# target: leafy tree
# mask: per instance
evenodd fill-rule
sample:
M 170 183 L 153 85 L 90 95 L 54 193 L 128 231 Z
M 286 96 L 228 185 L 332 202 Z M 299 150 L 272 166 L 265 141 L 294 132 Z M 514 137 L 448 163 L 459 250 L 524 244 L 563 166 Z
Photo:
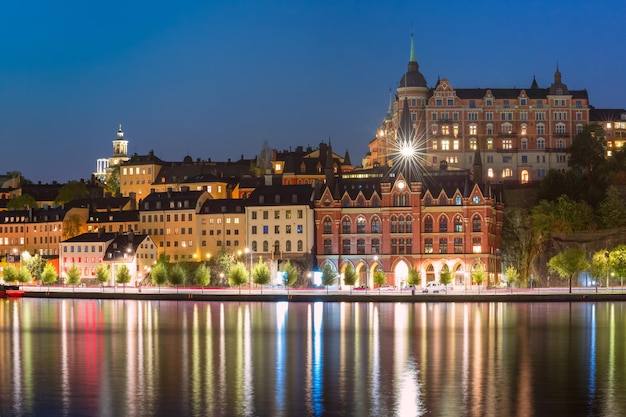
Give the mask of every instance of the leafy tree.
M 606 143 L 605 132 L 599 124 L 595 123 L 591 123 L 582 127 L 582 131 L 573 138 L 571 146 L 566 150 L 569 156 L 568 163 L 569 166 L 582 172 L 593 178 L 595 169 L 605 161 L 606 149 Z
M 108 282 L 110 278 L 111 274 L 110 268 L 106 265 L 107 264 L 101 263 L 97 266 L 96 271 L 96 278 L 97 280 L 101 285 L 103 291 L 104 285 L 104 284 Z
M 202 287 L 202 291 L 210 282 L 210 270 L 206 265 L 202 263 L 196 270 L 195 273 L 195 282 Z
M 185 271 L 180 263 L 175 263 L 171 268 L 168 274 L 168 280 L 170 284 L 177 287 L 177 292 L 179 286 L 184 284 L 185 280 Z
M 63 221 L 63 239 L 66 240 L 76 236 L 81 233 L 82 225 L 82 219 L 76 214 L 70 214 L 65 217 Z
M 610 186 L 607 190 L 606 198 L 599 204 L 597 212 L 598 214 L 598 222 L 602 228 L 612 228 L 626 226 L 626 206 L 616 187 Z
M 35 255 L 31 257 L 27 256 L 23 256 L 26 252 L 22 254 L 25 266 L 28 270 L 30 274 L 33 278 L 38 281 L 42 279 L 42 274 L 44 269 L 47 262 L 46 260 L 42 258 L 39 254 L 35 254 Z
M 626 275 L 626 245 L 619 245 L 609 252 L 609 264 L 611 271 L 615 273 L 620 279 L 623 286 L 623 279 Z
M 451 284 L 452 280 L 452 274 L 450 270 L 449 270 L 447 266 L 442 269 L 440 273 L 439 281 L 445 288 L 447 293 L 447 286 Z
M 421 277 L 419 271 L 412 266 L 411 266 L 408 271 L 407 282 L 408 285 L 416 287 L 420 285 L 421 283 Z
M 74 200 L 88 197 L 89 195 L 86 184 L 81 181 L 70 181 L 64 185 L 59 189 L 59 193 L 54 201 L 54 205 L 58 206 L 62 205 Z
M 336 272 L 331 265 L 327 263 L 323 266 L 322 271 L 322 285 L 326 286 L 327 290 L 327 294 L 328 292 L 328 287 L 335 284 L 337 278 L 337 274 Z
M 478 288 L 478 292 L 480 295 L 480 287 L 482 283 L 486 280 L 486 272 L 484 268 L 481 264 L 477 264 L 479 265 L 476 265 L 472 273 L 472 278 L 473 282 L 477 284 Z
M 252 273 L 253 282 L 256 284 L 261 286 L 261 292 L 263 286 L 268 284 L 270 281 L 271 274 L 267 263 L 262 260 L 260 256 L 258 262 L 254 265 Z
M 15 265 L 9 263 L 4 266 L 3 277 L 4 281 L 10 283 L 18 280 L 18 271 Z
M 380 293 L 380 287 L 386 283 L 386 276 L 383 271 L 376 269 L 373 275 L 373 280 L 375 285 L 377 285 L 379 290 L 379 295 Z
M 549 238 L 554 233 L 570 233 L 580 231 L 586 231 L 593 228 L 593 210 L 585 201 L 577 202 L 562 194 L 556 201 L 542 200 L 539 204 L 532 209 L 531 215 L 533 227 L 545 238 Z
M 42 273 L 41 280 L 42 278 L 42 283 L 46 285 L 49 285 L 57 281 L 58 277 L 58 275 L 54 267 L 50 264 L 46 264 Z
M 7 202 L 7 209 L 12 210 L 17 210 L 28 209 L 37 207 L 37 203 L 34 197 L 28 194 L 23 194 L 18 196 L 14 197 Z
M 230 252 L 223 246 L 221 246 L 220 249 L 216 255 L 212 260 L 214 263 L 217 271 L 222 272 L 224 277 L 228 277 L 230 269 L 235 263 L 235 256 Z M 225 284 L 221 278 L 218 283 L 218 284 L 223 286 Z
M 352 292 L 352 288 L 355 284 L 358 277 L 356 272 L 352 265 L 348 264 L 345 269 L 344 272 L 344 283 L 345 285 L 350 287 L 350 291 Z
M 17 281 L 20 283 L 30 283 L 32 279 L 32 276 L 28 269 L 24 266 L 21 266 L 17 271 Z
M 609 262 L 609 252 L 605 249 L 593 253 L 589 269 L 589 273 L 597 282 L 604 279 L 607 279 L 607 288 L 608 286 Z
M 77 266 L 73 264 L 67 271 L 66 281 L 68 284 L 73 286 L 73 290 L 74 290 L 76 285 L 79 285 L 81 280 L 80 271 Z
M 248 273 L 244 263 L 240 261 L 230 268 L 228 275 L 228 280 L 230 285 L 234 287 L 235 286 L 239 286 L 239 293 L 241 293 L 241 285 L 248 282 Z
M 285 283 L 287 287 L 289 287 L 293 285 L 296 281 L 298 277 L 298 272 L 296 266 L 292 264 L 290 260 L 286 260 L 288 261 L 285 263 L 283 268 L 286 275 L 286 278 Z
M 585 254 L 580 248 L 569 248 L 554 256 L 548 261 L 548 265 L 551 272 L 555 272 L 562 278 L 569 278 L 569 292 L 572 293 L 572 277 L 582 271 L 589 267 L 589 262 L 585 259 Z
M 151 281 L 153 285 L 157 285 L 159 288 L 160 293 L 160 287 L 168 281 L 168 266 L 167 261 L 163 260 L 159 260 L 154 266 L 151 271 Z
M 509 266 L 505 271 L 505 278 L 507 282 L 511 287 L 511 293 L 512 291 L 512 285 L 516 282 L 520 280 L 520 275 L 517 269 L 513 266 Z
M 116 281 L 118 284 L 122 284 L 125 292 L 125 287 L 131 280 L 131 276 L 129 268 L 124 264 L 123 264 L 116 268 Z
M 120 165 L 115 165 L 110 167 L 106 178 L 106 191 L 112 195 L 112 196 L 116 196 L 120 195 Z
M 542 236 L 539 230 L 535 229 L 531 221 L 530 210 L 525 208 L 517 208 L 505 207 L 504 220 L 502 233 L 503 247 L 507 249 L 503 251 L 503 260 L 508 264 L 516 266 L 521 277 L 526 277 L 519 282 L 525 284 L 526 278 L 530 276 L 530 272 L 533 259 L 541 252 L 543 242 L 541 238 Z

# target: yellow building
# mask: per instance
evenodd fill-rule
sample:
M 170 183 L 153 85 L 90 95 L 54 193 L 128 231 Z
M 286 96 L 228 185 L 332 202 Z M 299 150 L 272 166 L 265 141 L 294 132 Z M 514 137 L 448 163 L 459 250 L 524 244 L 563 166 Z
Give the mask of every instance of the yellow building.
M 197 216 L 205 201 L 211 197 L 207 191 L 191 191 L 185 188 L 181 191 L 152 192 L 141 201 L 139 209 L 139 215 L 140 219 L 139 226 L 141 233 L 150 235 L 157 246 L 159 255 L 164 254 L 172 261 L 192 261 L 200 257 L 200 246 L 201 236 L 199 232 Z

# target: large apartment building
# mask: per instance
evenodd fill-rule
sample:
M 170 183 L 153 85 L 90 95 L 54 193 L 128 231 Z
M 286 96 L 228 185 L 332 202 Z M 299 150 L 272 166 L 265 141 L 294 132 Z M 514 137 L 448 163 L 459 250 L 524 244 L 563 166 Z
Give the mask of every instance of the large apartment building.
M 395 99 L 390 102 L 389 110 L 376 135 L 369 145 L 370 152 L 363 161 L 365 166 L 391 165 L 406 140 L 418 143 L 422 157 L 421 163 L 426 167 L 446 166 L 463 169 L 472 169 L 476 150 L 480 151 L 486 177 L 492 182 L 504 182 L 527 183 L 541 180 L 550 169 L 563 170 L 567 168 L 566 149 L 571 145 L 573 137 L 590 121 L 588 96 L 587 91 L 570 89 L 563 81 L 558 65 L 550 86 L 540 87 L 535 78 L 527 88 L 459 88 L 446 78 L 438 79 L 434 87 L 429 88 L 416 60 L 412 37 L 408 70 L 403 76 L 397 89 Z M 401 118 L 403 111 L 408 111 L 416 136 L 409 138 L 402 134 Z

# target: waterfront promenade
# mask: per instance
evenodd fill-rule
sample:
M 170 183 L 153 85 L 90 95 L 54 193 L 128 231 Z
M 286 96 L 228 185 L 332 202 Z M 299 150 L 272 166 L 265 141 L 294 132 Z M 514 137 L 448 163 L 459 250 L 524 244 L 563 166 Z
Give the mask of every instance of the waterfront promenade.
M 626 301 L 626 293 L 622 287 L 602 288 L 596 291 L 595 287 L 573 287 L 571 295 L 568 288 L 513 289 L 456 289 L 437 294 L 423 293 L 419 290 L 393 290 L 389 291 L 332 289 L 302 289 L 266 288 L 262 290 L 246 287 L 239 289 L 228 288 L 224 289 L 191 287 L 174 288 L 170 287 L 144 287 L 140 289 L 135 287 L 102 287 L 38 286 L 22 286 L 24 297 L 31 298 L 121 299 L 150 300 L 207 301 L 304 302 L 400 302 L 409 303 L 432 302 L 582 302 L 605 301 Z

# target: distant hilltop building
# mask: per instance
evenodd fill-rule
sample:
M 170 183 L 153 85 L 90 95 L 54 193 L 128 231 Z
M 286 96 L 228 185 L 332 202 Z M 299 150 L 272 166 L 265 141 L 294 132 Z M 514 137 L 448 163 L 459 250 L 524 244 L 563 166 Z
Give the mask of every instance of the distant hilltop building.
M 548 87 L 541 88 L 534 77 L 528 88 L 457 88 L 446 78 L 438 78 L 435 87 L 429 88 L 415 57 L 413 36 L 411 36 L 410 57 L 407 72 L 402 76 L 394 98 L 390 101 L 389 110 L 379 128 L 375 138 L 369 143 L 369 152 L 363 162 L 364 167 L 392 165 L 394 156 L 398 154 L 404 140 L 412 139 L 421 147 L 423 165 L 437 167 L 443 163 L 450 168 L 472 169 L 477 149 L 483 163 L 484 177 L 493 182 L 527 183 L 541 180 L 551 168 L 562 171 L 568 168 L 566 150 L 571 145 L 573 137 L 590 121 L 590 110 L 587 91 L 570 89 L 562 80 L 562 75 L 557 65 L 552 83 Z M 403 137 L 402 133 L 408 130 L 401 125 L 402 113 L 407 113 L 415 135 L 414 139 Z
M 111 157 L 107 158 L 99 158 L 97 161 L 97 168 L 93 175 L 96 178 L 102 182 L 106 182 L 107 176 L 111 168 L 117 165 L 120 165 L 124 162 L 129 160 L 128 153 L 128 142 L 124 137 L 124 133 L 122 129 L 122 125 L 120 123 L 116 139 L 112 140 L 113 148 L 113 153 Z

